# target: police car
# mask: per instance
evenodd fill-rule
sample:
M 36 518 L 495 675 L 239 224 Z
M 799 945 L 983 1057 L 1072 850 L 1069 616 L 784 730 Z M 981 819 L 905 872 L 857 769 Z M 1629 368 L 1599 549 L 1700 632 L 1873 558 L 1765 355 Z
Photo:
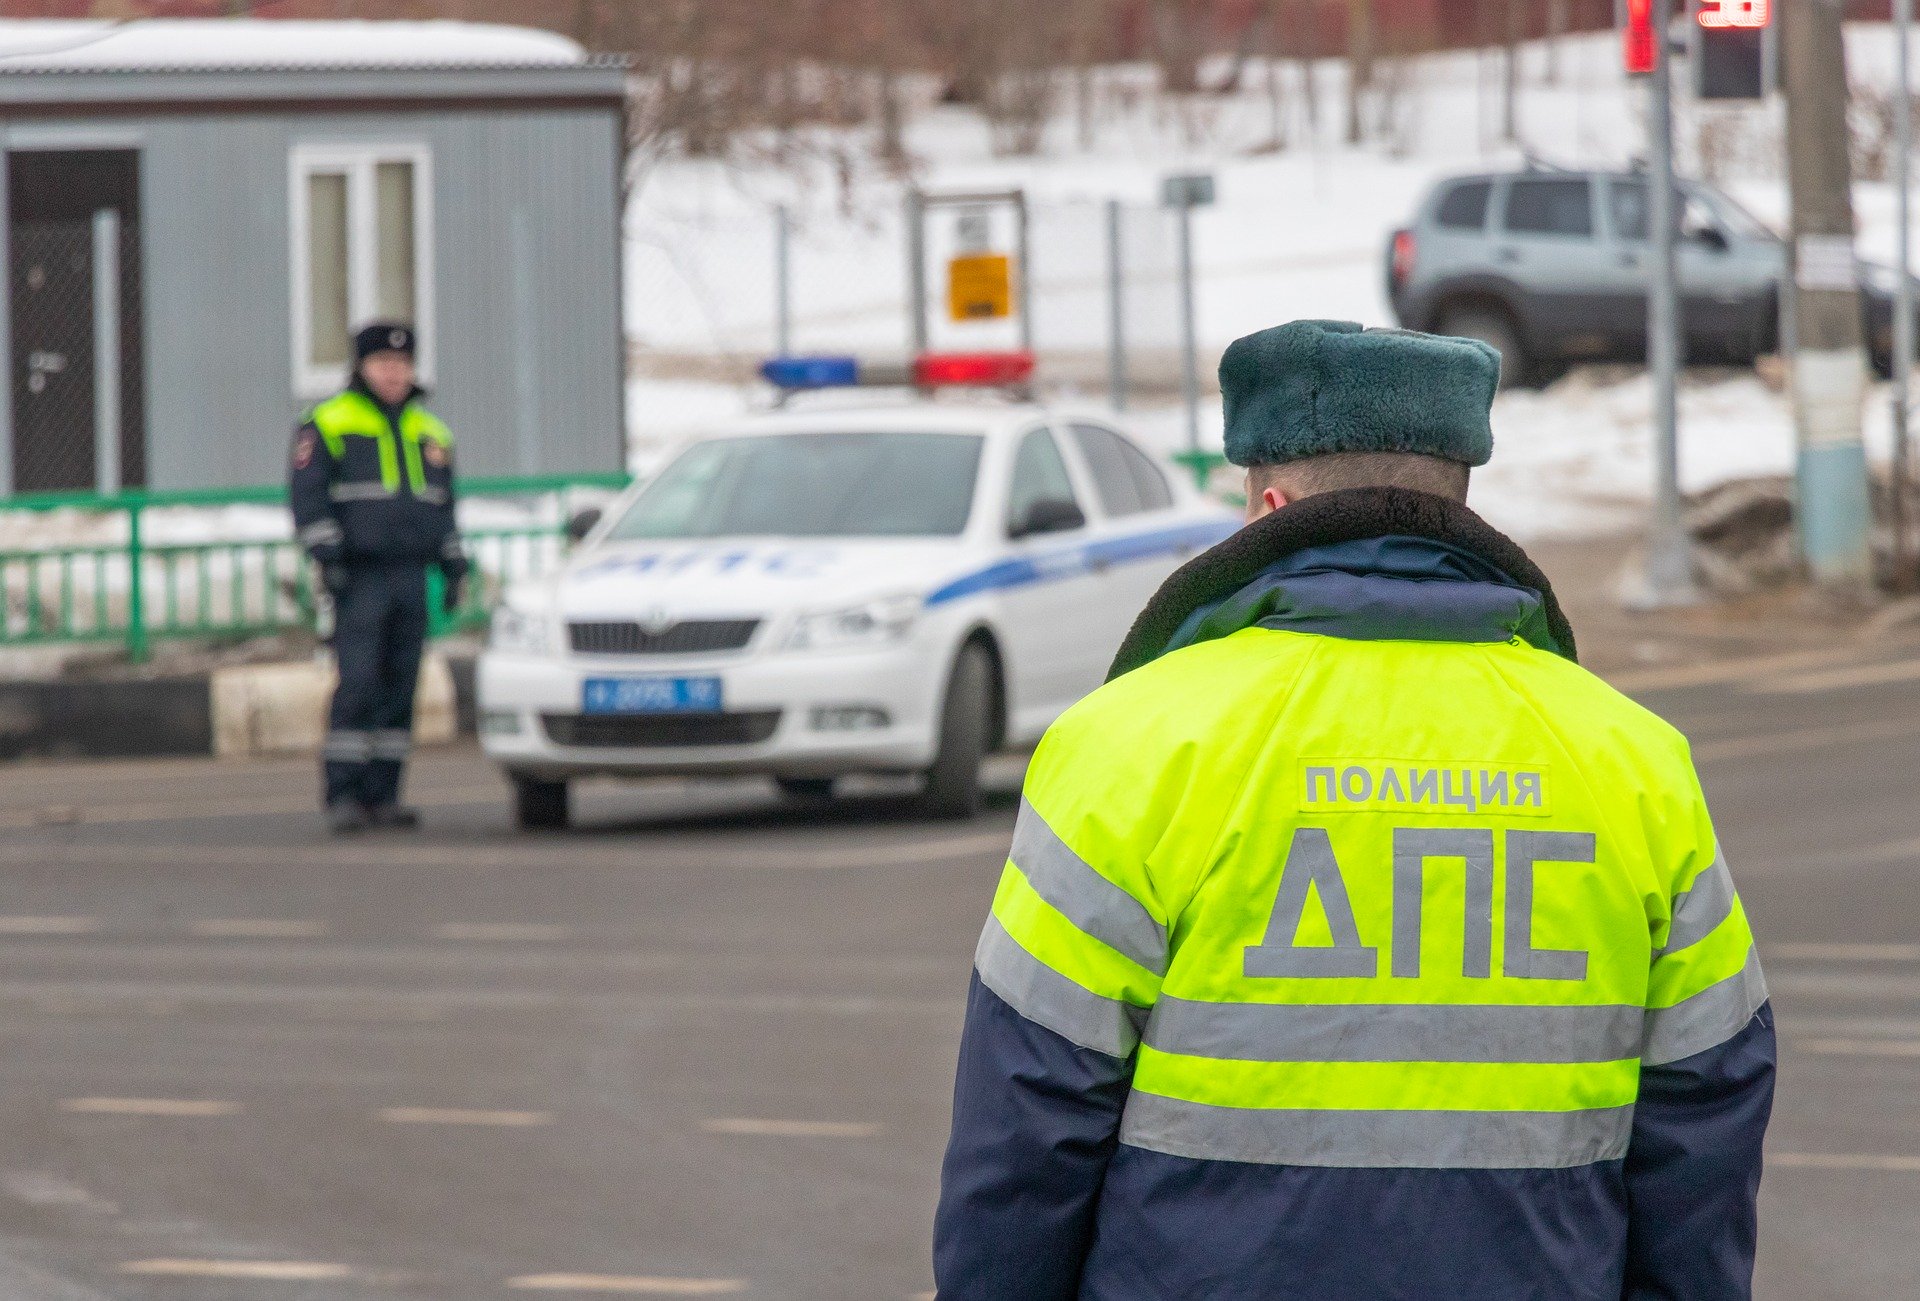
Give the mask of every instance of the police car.
M 1098 684 L 1132 619 L 1176 565 L 1235 531 L 1237 519 L 1195 493 L 1106 419 L 1013 402 L 920 402 L 769 412 L 710 433 L 611 504 L 557 574 L 510 589 L 496 614 L 477 675 L 483 747 L 512 779 L 519 825 L 557 828 L 569 820 L 568 780 L 586 775 L 766 774 L 794 798 L 827 798 L 837 777 L 854 773 L 921 773 L 924 809 L 939 816 L 968 816 L 978 805 L 980 763 L 994 748 L 1032 743 L 1061 711 Z

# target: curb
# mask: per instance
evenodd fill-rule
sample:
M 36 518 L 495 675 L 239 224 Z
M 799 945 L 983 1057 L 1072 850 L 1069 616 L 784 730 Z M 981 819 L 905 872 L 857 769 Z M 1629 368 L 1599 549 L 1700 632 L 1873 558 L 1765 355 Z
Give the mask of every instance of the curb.
M 0 760 L 317 754 L 324 735 L 326 703 L 335 677 L 330 660 L 225 667 L 204 673 L 152 679 L 34 682 L 0 682 Z M 414 737 L 419 744 L 440 744 L 475 732 L 473 661 L 430 652 L 423 660 Z

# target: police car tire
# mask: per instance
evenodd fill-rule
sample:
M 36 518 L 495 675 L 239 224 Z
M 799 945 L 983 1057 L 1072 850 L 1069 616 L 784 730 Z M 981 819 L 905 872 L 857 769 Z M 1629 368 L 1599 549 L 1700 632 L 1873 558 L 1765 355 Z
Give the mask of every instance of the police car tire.
M 565 829 L 570 823 L 570 803 L 568 782 L 513 776 L 515 821 L 519 828 L 531 830 Z
M 790 799 L 808 801 L 826 800 L 832 797 L 836 779 L 829 777 L 779 777 L 774 780 L 782 795 Z
M 987 752 L 991 725 L 989 714 L 992 696 L 992 666 L 985 648 L 970 643 L 961 649 L 950 676 L 944 701 L 939 745 L 933 765 L 928 769 L 920 802 L 921 811 L 931 816 L 956 819 L 973 817 L 980 807 L 981 769 Z

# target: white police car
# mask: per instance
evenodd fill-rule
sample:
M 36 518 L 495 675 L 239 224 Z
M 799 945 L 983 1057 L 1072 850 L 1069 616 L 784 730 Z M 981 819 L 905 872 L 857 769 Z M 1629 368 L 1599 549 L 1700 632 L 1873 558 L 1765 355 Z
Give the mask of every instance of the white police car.
M 924 773 L 924 806 L 934 814 L 963 817 L 977 807 L 981 759 L 995 747 L 1033 742 L 1062 710 L 1099 683 L 1131 620 L 1176 565 L 1235 530 L 1238 520 L 1196 494 L 1102 417 L 1060 413 L 1023 403 L 928 402 L 756 415 L 689 446 L 656 476 L 613 502 L 559 573 L 508 591 L 477 672 L 483 746 L 512 778 L 521 826 L 556 827 L 568 821 L 568 779 L 593 774 L 767 773 L 791 796 L 823 797 L 845 773 Z

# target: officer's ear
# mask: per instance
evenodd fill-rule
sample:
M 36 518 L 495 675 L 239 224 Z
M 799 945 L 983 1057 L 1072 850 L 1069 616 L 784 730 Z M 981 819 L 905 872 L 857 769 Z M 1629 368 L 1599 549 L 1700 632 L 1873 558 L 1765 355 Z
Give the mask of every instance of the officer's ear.
M 1286 490 L 1269 480 L 1257 466 L 1248 470 L 1246 484 L 1246 520 L 1251 523 L 1289 504 L 1293 499 Z

